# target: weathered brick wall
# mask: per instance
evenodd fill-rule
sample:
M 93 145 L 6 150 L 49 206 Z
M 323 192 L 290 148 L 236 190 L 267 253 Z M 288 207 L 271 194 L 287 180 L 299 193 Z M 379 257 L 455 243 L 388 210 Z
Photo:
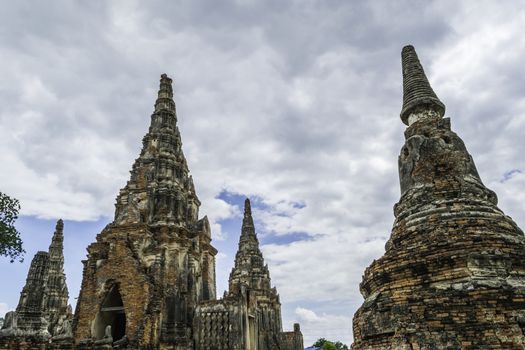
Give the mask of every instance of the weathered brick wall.
M 6 337 L 1 339 L 0 340 L 0 350 L 72 350 L 74 345 L 72 339 L 69 341 L 53 342 L 50 340 L 44 340 L 32 337 Z
M 91 331 L 92 325 L 100 309 L 102 301 L 106 297 L 109 287 L 108 283 L 112 285 L 117 283 L 124 304 L 126 308 L 126 334 L 138 344 L 146 342 L 151 338 L 151 326 L 155 315 L 147 315 L 146 311 L 149 304 L 152 291 L 152 285 L 143 266 L 135 258 L 131 248 L 127 244 L 126 227 L 119 227 L 114 229 L 108 229 L 103 234 L 109 238 L 105 245 L 98 244 L 90 248 L 94 257 L 86 262 L 87 266 L 84 275 L 81 294 L 78 301 L 79 307 L 76 315 L 75 340 L 79 341 L 92 336 Z M 145 227 L 134 227 L 134 231 L 146 236 L 148 234 Z
M 405 192 L 395 209 L 396 221 L 384 256 L 366 269 L 361 288 L 366 301 L 354 317 L 354 349 L 379 348 L 391 346 L 434 349 L 491 347 L 496 348 L 522 348 L 525 344 L 522 328 L 525 309 L 525 242 L 522 232 L 513 221 L 496 208 L 496 195 L 482 185 L 470 157 L 457 136 L 449 131 L 449 123 L 445 120 L 428 120 L 414 123 L 407 131 L 407 142 L 400 158 L 400 168 L 409 167 L 410 181 L 405 182 Z
M 280 350 L 304 350 L 304 344 L 302 332 L 300 330 L 300 326 L 296 323 L 294 326 L 294 331 L 288 332 L 282 332 L 280 335 Z

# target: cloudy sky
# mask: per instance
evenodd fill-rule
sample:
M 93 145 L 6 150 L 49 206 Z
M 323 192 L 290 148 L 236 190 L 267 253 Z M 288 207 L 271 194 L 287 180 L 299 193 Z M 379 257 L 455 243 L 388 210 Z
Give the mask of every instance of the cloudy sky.
M 161 72 L 173 77 L 183 147 L 202 203 L 201 215 L 208 215 L 213 224 L 214 244 L 220 251 L 217 264 L 218 294 L 222 295 L 236 250 L 244 196 L 252 198 L 257 229 L 273 281 L 282 297 L 284 329 L 291 329 L 293 322 L 300 321 L 307 346 L 320 337 L 352 343 L 351 316 L 363 301 L 358 288 L 363 269 L 382 254 L 393 220 L 392 207 L 399 198 L 397 155 L 403 143 L 404 126 L 399 119 L 402 92 L 401 87 L 400 52 L 403 45 L 414 44 L 438 97 L 445 103 L 455 131 L 464 139 L 486 185 L 498 193 L 502 209 L 525 227 L 525 143 L 522 135 L 525 125 L 525 76 L 523 66 L 525 55 L 525 6 L 522 2 L 464 1 L 318 1 L 314 0 L 160 1 L 32 1 L 18 2 L 3 0 L 0 7 L 0 191 L 20 199 L 23 214 L 17 223 L 27 250 L 25 263 L 12 263 L 0 258 L 0 314 L 16 307 L 32 255 L 48 247 L 56 219 L 65 218 L 66 269 L 72 305 L 76 302 L 81 278 L 81 263 L 86 247 L 112 218 L 115 196 L 124 185 L 149 123 Z

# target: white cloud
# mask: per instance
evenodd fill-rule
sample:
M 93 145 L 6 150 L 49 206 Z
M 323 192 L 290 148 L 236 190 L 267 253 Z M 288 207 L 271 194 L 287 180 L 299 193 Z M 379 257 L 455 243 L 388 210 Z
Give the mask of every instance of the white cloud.
M 347 315 L 339 315 L 323 313 L 324 314 L 319 315 L 314 311 L 307 308 L 297 307 L 295 310 L 295 314 L 301 325 L 301 331 L 306 335 L 304 338 L 304 346 L 311 346 L 317 339 L 322 338 L 332 341 L 339 341 L 350 346 L 352 339 L 349 335 L 348 331 L 351 327 L 352 318 Z
M 525 148 L 521 135 L 525 118 L 524 84 L 521 76 L 525 45 L 522 33 L 524 6 L 488 3 L 440 1 L 418 4 L 411 1 L 362 3 L 354 2 L 329 3 L 284 1 L 178 2 L 113 2 L 105 4 L 61 2 L 61 6 L 11 4 L 3 7 L 0 55 L 0 124 L 1 190 L 21 200 L 23 214 L 47 218 L 86 220 L 112 216 L 115 196 L 127 180 L 133 159 L 139 154 L 141 136 L 147 131 L 160 73 L 172 75 L 184 149 L 202 205 L 201 215 L 209 215 L 215 241 L 226 237 L 220 221 L 240 217 L 239 208 L 216 197 L 224 191 L 257 197 L 263 205 L 254 212 L 260 234 L 281 239 L 300 233 L 301 240 L 285 244 L 266 244 L 263 250 L 283 303 L 298 302 L 308 311 L 315 302 L 326 303 L 313 313 L 322 320 L 304 333 L 308 338 L 322 322 L 336 322 L 326 305 L 334 302 L 347 304 L 346 317 L 350 318 L 362 301 L 358 287 L 364 268 L 382 253 L 393 220 L 392 207 L 398 199 L 397 154 L 403 143 L 403 126 L 398 116 L 401 104 L 401 78 L 399 53 L 403 44 L 414 43 L 438 96 L 445 102 L 454 129 L 464 139 L 486 184 L 498 193 L 501 207 L 519 223 L 525 223 L 525 198 L 521 195 L 524 175 L 519 174 L 502 183 L 499 179 L 511 169 L 525 170 Z
M 380 257 L 384 250 L 385 235 L 365 238 L 367 231 L 363 229 L 359 230 L 354 229 L 351 233 L 343 232 L 339 235 L 323 236 L 315 239 L 295 242 L 287 245 L 281 245 L 271 244 L 263 246 L 263 253 L 269 264 L 272 278 L 281 295 L 283 302 L 337 302 L 341 303 L 350 302 L 358 305 L 362 299 L 359 292 L 359 285 L 364 268 L 375 258 Z
M 9 311 L 12 311 L 11 307 L 10 309 L 7 303 L 0 302 L 0 317 L 4 318 L 6 313 Z

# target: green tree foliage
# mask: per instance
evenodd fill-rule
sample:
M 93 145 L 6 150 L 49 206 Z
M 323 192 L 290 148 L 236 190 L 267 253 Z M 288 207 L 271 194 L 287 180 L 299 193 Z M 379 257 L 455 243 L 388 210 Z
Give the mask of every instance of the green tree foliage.
M 339 350 L 349 350 L 348 346 L 339 341 L 336 341 L 334 344 L 336 349 Z
M 324 338 L 320 338 L 311 346 L 314 347 L 320 348 L 323 350 L 348 350 L 348 346 L 340 342 L 341 341 L 331 342 Z
M 311 346 L 314 347 L 321 347 L 328 341 L 324 338 L 320 338 Z
M 0 256 L 6 256 L 10 258 L 12 263 L 15 260 L 23 261 L 23 255 L 25 251 L 22 246 L 22 241 L 19 233 L 14 226 L 14 223 L 18 217 L 18 213 L 20 209 L 20 205 L 18 200 L 10 197 L 7 195 L 0 192 Z
M 323 345 L 322 350 L 337 350 L 336 346 L 331 342 L 329 341 L 327 342 Z

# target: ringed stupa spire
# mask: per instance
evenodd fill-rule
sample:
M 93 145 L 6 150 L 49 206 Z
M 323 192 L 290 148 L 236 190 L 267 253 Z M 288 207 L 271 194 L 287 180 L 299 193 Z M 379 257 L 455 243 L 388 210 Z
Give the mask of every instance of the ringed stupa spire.
M 405 140 L 398 159 L 401 196 L 394 208 L 395 221 L 383 256 L 371 263 L 364 273 L 359 289 L 365 300 L 353 317 L 354 350 L 377 349 L 525 349 L 525 238 L 521 229 L 497 207 L 497 195 L 483 184 L 464 142 L 451 128 L 450 119 L 443 117 L 444 107 L 431 88 L 413 48 L 409 46 L 402 51 L 403 67 L 404 102 L 401 117 L 408 126 L 404 132 Z
M 402 59 L 403 89 L 403 104 L 400 116 L 403 122 L 407 125 L 411 125 L 409 116 L 413 113 L 418 111 L 418 108 L 422 107 L 427 109 L 430 107 L 442 117 L 445 112 L 445 105 L 439 99 L 431 87 L 415 50 L 412 45 L 408 45 L 403 48 L 401 53 Z

